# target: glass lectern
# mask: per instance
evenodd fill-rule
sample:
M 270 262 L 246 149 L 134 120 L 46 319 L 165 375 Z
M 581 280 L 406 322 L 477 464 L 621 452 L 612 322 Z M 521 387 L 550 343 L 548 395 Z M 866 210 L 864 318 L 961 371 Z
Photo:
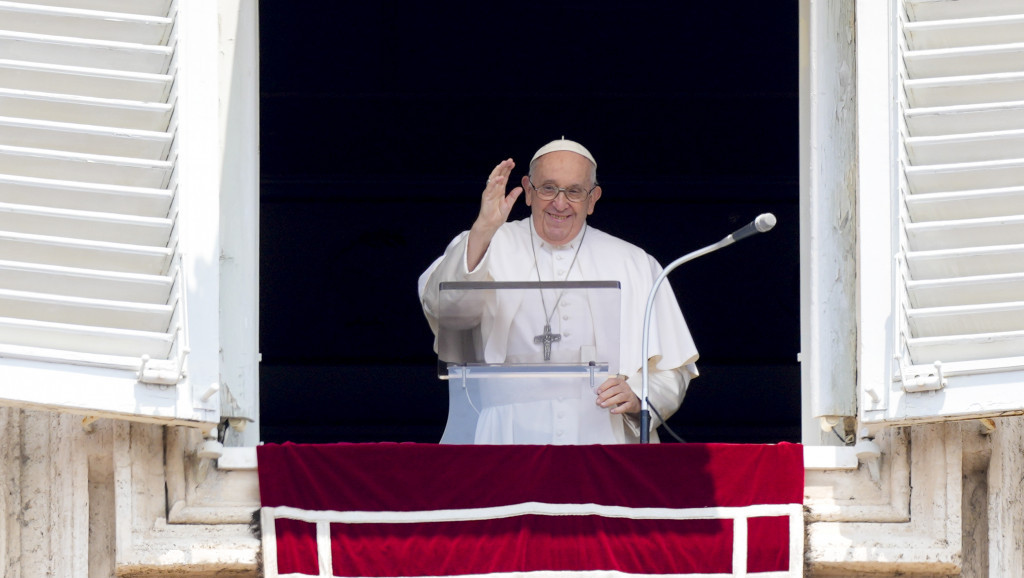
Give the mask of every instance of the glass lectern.
M 610 375 L 619 372 L 620 284 L 616 281 L 571 281 L 567 282 L 447 282 L 440 285 L 438 312 L 437 348 L 439 377 L 449 384 L 449 417 L 441 443 L 470 444 L 477 442 L 478 419 L 483 412 L 504 406 L 556 399 L 572 399 L 588 395 Z M 595 419 L 606 419 L 607 412 L 592 404 Z

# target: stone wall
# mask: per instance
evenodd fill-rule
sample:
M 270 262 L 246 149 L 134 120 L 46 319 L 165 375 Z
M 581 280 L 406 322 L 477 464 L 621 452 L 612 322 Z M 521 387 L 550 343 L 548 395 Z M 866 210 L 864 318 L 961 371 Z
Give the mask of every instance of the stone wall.
M 196 455 L 202 436 L 192 429 L 103 419 L 94 421 L 68 414 L 0 407 L 0 571 L 5 578 L 143 576 L 258 576 L 259 543 L 248 526 L 259 503 L 256 471 L 223 471 Z M 806 576 L 839 576 L 940 575 L 970 577 L 1024 576 L 1024 450 L 1024 416 L 885 429 L 874 439 L 883 453 L 876 472 L 865 463 L 853 471 L 807 471 L 805 490 L 807 513 Z
M 198 434 L 186 428 L 103 420 L 93 421 L 69 414 L 0 408 L 0 478 L 3 488 L 0 510 L 0 568 L 5 578 L 140 576 L 257 576 L 258 542 L 246 524 L 259 505 L 255 472 L 219 472 L 210 461 L 195 456 Z

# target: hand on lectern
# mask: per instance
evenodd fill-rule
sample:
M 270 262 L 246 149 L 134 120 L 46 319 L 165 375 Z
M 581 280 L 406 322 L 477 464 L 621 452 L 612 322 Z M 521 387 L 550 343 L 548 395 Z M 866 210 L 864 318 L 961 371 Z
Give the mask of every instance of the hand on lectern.
M 602 383 L 596 390 L 597 396 L 596 403 L 603 408 L 608 408 L 612 414 L 635 414 L 640 412 L 640 401 L 628 384 L 624 376 L 616 375 Z

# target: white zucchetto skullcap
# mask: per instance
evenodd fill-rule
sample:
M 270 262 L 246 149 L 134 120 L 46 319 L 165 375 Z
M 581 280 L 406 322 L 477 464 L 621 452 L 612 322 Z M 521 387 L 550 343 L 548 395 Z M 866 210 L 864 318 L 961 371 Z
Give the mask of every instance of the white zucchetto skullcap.
M 580 144 L 574 141 L 568 139 L 563 138 L 552 141 L 540 148 L 535 154 L 531 160 L 531 165 L 540 157 L 548 153 L 558 151 L 569 151 L 574 152 L 588 159 L 596 168 L 597 164 L 596 161 L 590 152 Z

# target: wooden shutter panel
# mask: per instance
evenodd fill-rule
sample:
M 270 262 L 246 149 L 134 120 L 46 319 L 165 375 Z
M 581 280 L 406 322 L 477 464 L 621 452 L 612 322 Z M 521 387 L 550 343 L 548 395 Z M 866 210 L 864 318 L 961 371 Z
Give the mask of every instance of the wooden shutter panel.
M 205 281 L 185 278 L 190 256 L 182 253 L 182 203 L 201 194 L 216 197 L 219 184 L 212 178 L 204 191 L 180 187 L 180 124 L 191 121 L 177 111 L 182 60 L 178 57 L 181 42 L 178 3 L 170 0 L 39 0 L 0 3 L 0 398 L 4 403 L 93 414 L 188 422 L 217 422 L 216 378 L 200 385 L 188 382 L 189 314 L 185 284 Z
M 994 415 L 1024 411 L 1024 260 L 1024 5 L 1018 2 L 980 0 L 975 2 L 904 0 L 896 12 L 898 53 L 894 97 L 899 104 L 897 119 L 899 165 L 894 196 L 898 226 L 894 320 L 893 398 L 882 418 L 891 422 Z

